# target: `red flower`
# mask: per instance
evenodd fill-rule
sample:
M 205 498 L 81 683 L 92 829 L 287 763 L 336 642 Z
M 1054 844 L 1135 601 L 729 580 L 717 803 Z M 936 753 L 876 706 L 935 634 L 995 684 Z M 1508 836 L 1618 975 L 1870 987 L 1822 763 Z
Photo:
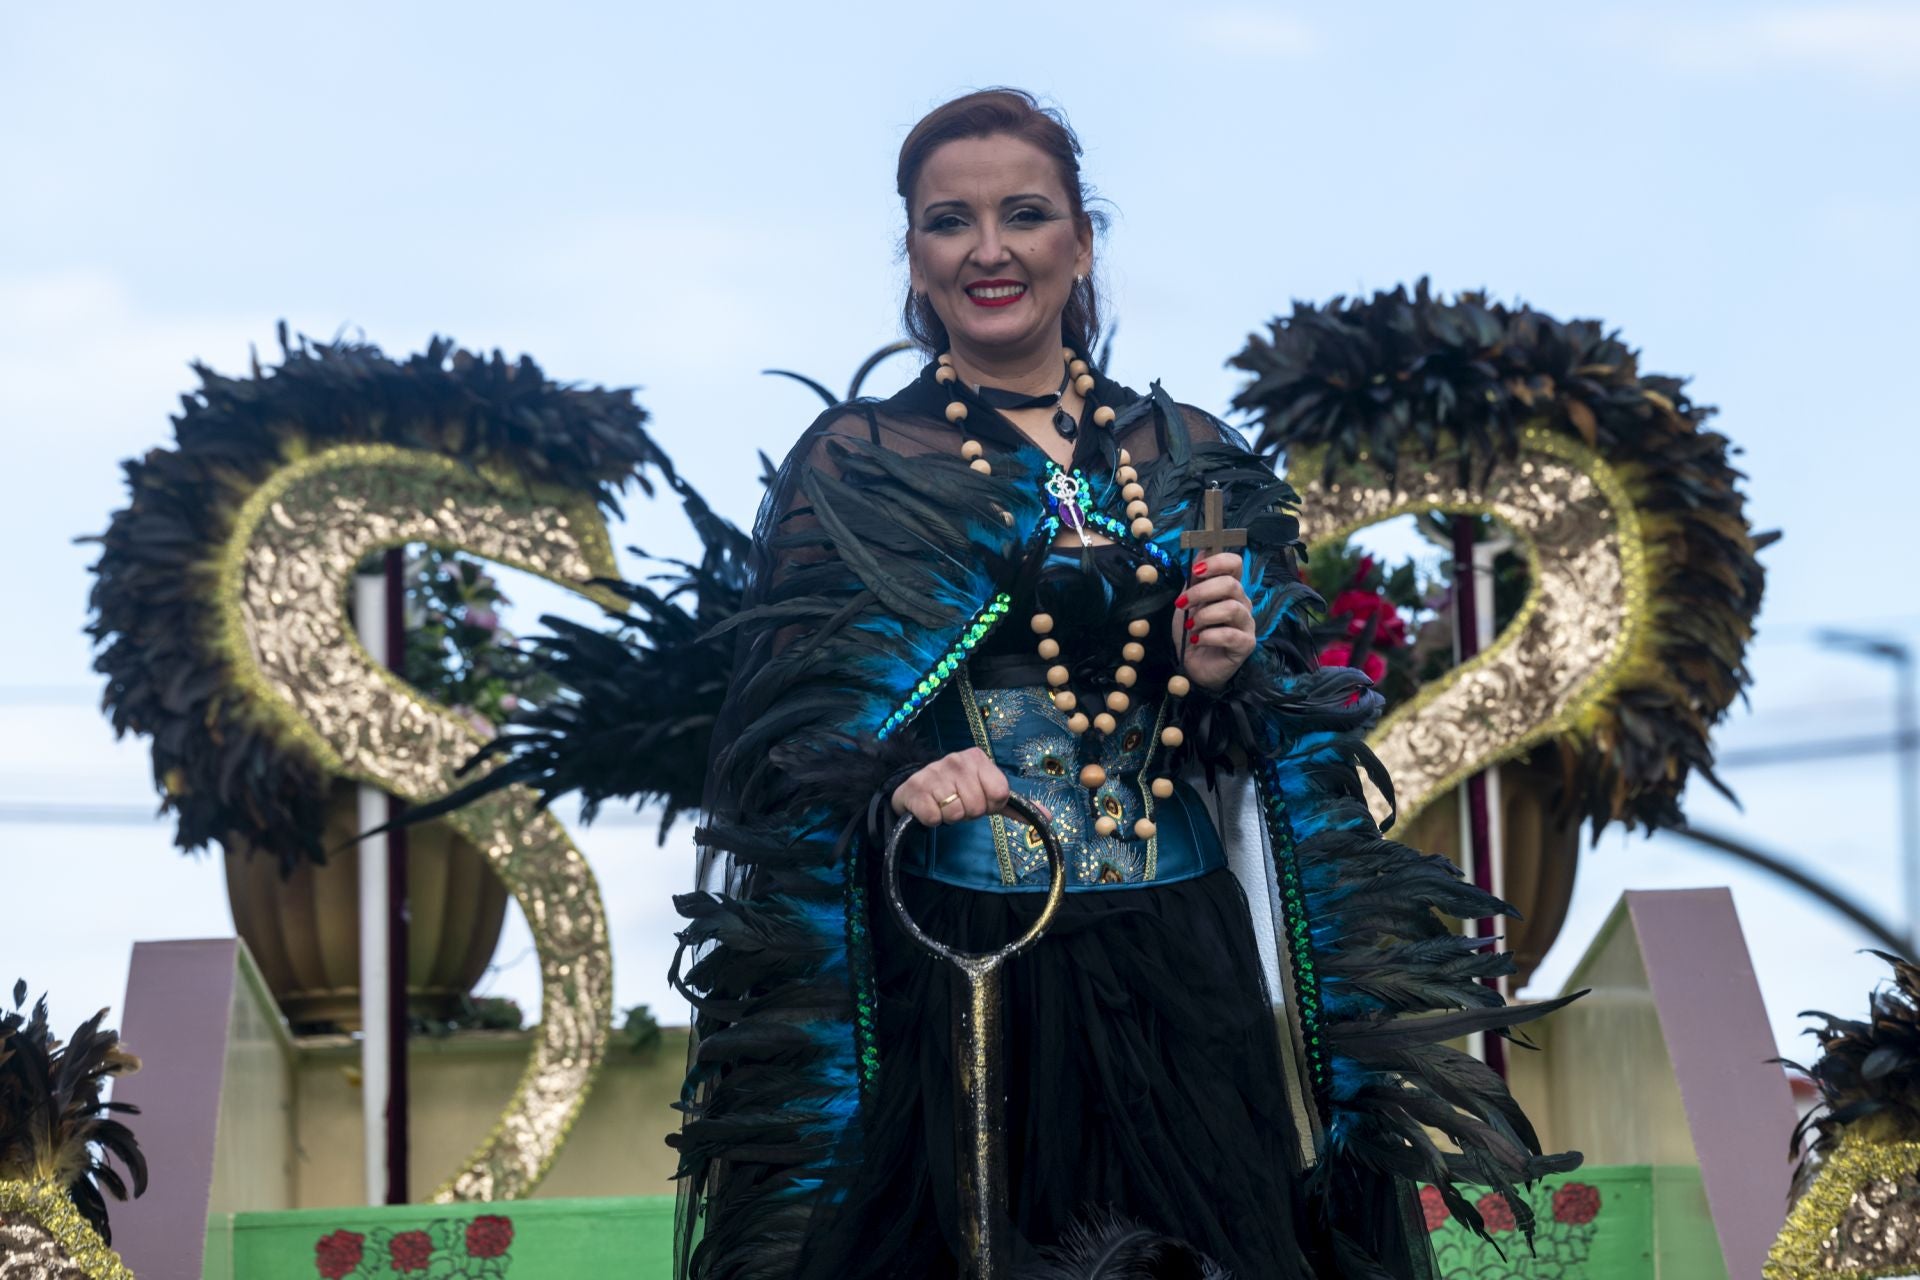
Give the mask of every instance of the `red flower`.
M 394 1271 L 403 1273 L 425 1271 L 429 1264 L 432 1251 L 432 1240 L 425 1231 L 414 1230 L 398 1233 L 392 1238 L 389 1248 L 391 1264 Z
M 315 1248 L 316 1267 L 320 1275 L 330 1280 L 339 1280 L 356 1269 L 362 1260 L 364 1235 L 343 1230 L 337 1230 L 317 1241 Z
M 466 1227 L 466 1247 L 470 1256 L 478 1258 L 489 1258 L 503 1255 L 512 1243 L 514 1232 L 511 1220 L 503 1216 L 485 1215 L 477 1218 Z
M 1327 645 L 1320 651 L 1319 659 L 1321 666 L 1350 666 L 1352 658 L 1352 646 L 1344 641 L 1337 641 Z M 1386 660 L 1378 653 L 1370 650 L 1364 658 L 1362 669 L 1369 678 L 1376 682 L 1384 678 L 1387 668 Z
M 1374 643 L 1383 648 L 1397 648 L 1405 643 L 1405 622 L 1397 608 L 1383 596 L 1375 592 L 1347 589 L 1337 594 L 1329 607 L 1329 618 L 1345 617 L 1347 636 L 1357 638 L 1362 634 L 1370 619 L 1377 618 Z
M 1552 1196 L 1552 1211 L 1555 1222 L 1577 1225 L 1591 1223 L 1600 1210 L 1600 1194 L 1596 1188 L 1586 1184 L 1568 1183 L 1557 1189 Z
M 1476 1201 L 1476 1207 L 1483 1219 L 1487 1230 L 1493 1233 L 1499 1233 L 1515 1230 L 1516 1224 L 1512 1209 L 1504 1197 L 1496 1192 L 1491 1192 Z
M 1449 1213 L 1441 1193 L 1438 1188 L 1432 1185 L 1422 1185 L 1419 1195 L 1426 1229 L 1429 1233 L 1439 1230 L 1449 1219 Z

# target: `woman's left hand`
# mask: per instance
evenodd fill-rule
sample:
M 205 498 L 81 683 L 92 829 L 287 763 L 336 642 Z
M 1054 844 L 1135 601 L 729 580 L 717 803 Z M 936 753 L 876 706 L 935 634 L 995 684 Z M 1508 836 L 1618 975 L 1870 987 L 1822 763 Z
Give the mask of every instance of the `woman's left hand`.
M 1250 601 L 1240 581 L 1242 557 L 1234 552 L 1212 552 L 1194 564 L 1194 572 L 1183 594 L 1176 599 L 1173 622 L 1176 653 L 1185 634 L 1183 670 L 1189 679 L 1206 689 L 1220 689 L 1230 680 L 1256 646 L 1256 636 Z

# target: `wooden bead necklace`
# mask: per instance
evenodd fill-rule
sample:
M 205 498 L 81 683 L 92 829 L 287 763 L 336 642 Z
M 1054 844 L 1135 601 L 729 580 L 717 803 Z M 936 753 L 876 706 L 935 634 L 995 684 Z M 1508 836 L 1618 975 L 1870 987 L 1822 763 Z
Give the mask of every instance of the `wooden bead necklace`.
M 1078 469 L 1068 470 L 1048 460 L 1044 493 L 1056 524 L 1065 523 L 1089 546 L 1085 528 L 1089 522 L 1132 536 L 1149 555 L 1135 570 L 1135 579 L 1145 587 L 1157 583 L 1160 569 L 1152 560 L 1167 558 L 1150 542 L 1156 528 L 1128 450 L 1119 449 L 1114 476 L 1126 505 L 1126 524 L 1088 508 L 1091 487 Z M 1115 688 L 1104 697 L 1105 708 L 1090 718 L 1068 685 L 1071 670 L 1060 659 L 1060 644 L 1053 638 L 1054 618 L 1043 610 L 1032 615 L 1029 625 L 1038 638 L 1038 656 L 1051 664 L 1045 675 L 1054 707 L 1067 715 L 1067 727 L 1078 736 L 1093 728 L 1106 735 L 1117 727 L 1116 713 L 1124 713 L 1134 704 L 1132 691 L 1139 678 L 1135 664 L 1145 658 L 1144 638 L 1152 631 L 1149 619 L 1135 619 L 1126 624 L 1129 638 L 1122 648 L 1122 662 L 1114 671 Z M 949 389 L 946 419 L 963 430 L 969 407 L 958 396 L 958 377 L 948 353 L 940 354 L 934 378 Z M 1086 399 L 1096 385 L 1086 362 L 1070 347 L 1061 348 L 1075 390 Z M 964 437 L 960 454 L 976 472 L 989 476 L 993 471 L 980 441 Z M 1107 782 L 1106 769 L 1098 763 L 1088 763 L 1079 772 L 1080 784 L 1095 792 Z M 1183 698 L 1192 688 L 1187 677 L 1178 673 L 1167 679 L 1166 694 Z M 1159 742 L 1168 749 L 1178 748 L 1185 738 L 1179 726 L 1164 726 Z M 1166 800 L 1175 790 L 1171 779 L 1163 775 L 1151 781 L 1152 796 Z M 1117 416 L 1109 405 L 1093 409 L 1092 420 L 1097 426 L 1110 426 Z M 1116 834 L 1118 823 L 1104 813 L 1095 820 L 1095 830 L 1104 837 Z M 1144 816 L 1133 824 L 1134 836 L 1150 839 L 1158 828 Z

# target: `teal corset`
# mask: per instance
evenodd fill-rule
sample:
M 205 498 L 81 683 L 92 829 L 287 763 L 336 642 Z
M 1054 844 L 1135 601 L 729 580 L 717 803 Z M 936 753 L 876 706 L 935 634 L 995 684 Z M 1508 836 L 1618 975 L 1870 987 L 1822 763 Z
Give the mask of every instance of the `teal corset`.
M 978 745 L 1007 775 L 1010 788 L 1028 800 L 1046 806 L 1065 855 L 1068 891 L 1123 888 L 1188 879 L 1225 866 L 1224 852 L 1211 820 L 1194 789 L 1176 778 L 1173 795 L 1161 800 L 1151 795 L 1147 755 L 1164 698 L 1128 709 L 1096 750 L 1084 750 L 1087 740 L 1071 731 L 1042 686 L 974 689 L 964 670 L 929 706 L 921 718 L 942 754 Z M 1037 832 L 1017 817 L 997 815 L 925 830 L 904 851 L 902 871 L 968 889 L 1010 892 L 1044 892 L 1050 883 L 1045 853 Z M 1079 784 L 1080 769 L 1089 762 L 1103 765 L 1108 778 L 1096 791 Z M 1093 824 L 1104 813 L 1119 824 L 1113 836 L 1099 835 Z M 1155 822 L 1155 835 L 1141 839 L 1132 830 L 1142 816 Z

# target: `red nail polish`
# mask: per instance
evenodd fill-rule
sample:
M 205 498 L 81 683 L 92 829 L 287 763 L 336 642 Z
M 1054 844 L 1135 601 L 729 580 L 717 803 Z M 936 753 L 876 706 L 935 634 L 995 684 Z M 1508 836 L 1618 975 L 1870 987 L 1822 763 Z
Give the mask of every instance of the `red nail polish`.
M 1203 560 L 1196 563 L 1194 570 L 1195 574 L 1204 574 L 1207 570 L 1207 563 Z
M 1186 629 L 1192 629 L 1194 625 L 1194 621 L 1190 616 L 1184 620 Z
M 1177 597 L 1174 605 L 1178 608 L 1186 608 L 1188 601 L 1188 596 L 1184 593 Z

